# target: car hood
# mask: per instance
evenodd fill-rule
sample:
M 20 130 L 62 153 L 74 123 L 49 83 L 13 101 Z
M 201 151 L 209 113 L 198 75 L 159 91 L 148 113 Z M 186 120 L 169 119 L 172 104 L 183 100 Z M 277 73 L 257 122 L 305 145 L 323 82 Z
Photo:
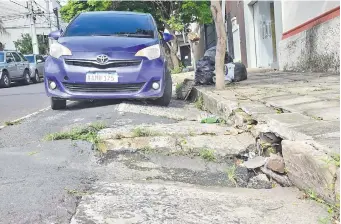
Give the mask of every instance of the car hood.
M 58 39 L 59 43 L 65 46 L 74 52 L 106 52 L 117 51 L 132 52 L 136 52 L 141 49 L 158 43 L 158 39 L 144 38 L 121 37 L 107 36 L 102 36 L 96 37 L 93 36 L 89 37 L 62 37 Z

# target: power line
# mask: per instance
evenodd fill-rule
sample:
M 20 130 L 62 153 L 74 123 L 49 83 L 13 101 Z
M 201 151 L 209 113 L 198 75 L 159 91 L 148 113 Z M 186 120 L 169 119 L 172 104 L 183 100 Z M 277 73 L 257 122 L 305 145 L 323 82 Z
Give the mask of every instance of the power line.
M 44 7 L 43 7 L 34 0 L 34 2 L 37 6 L 39 9 L 39 6 L 42 10 L 43 8 L 43 11 L 47 11 L 48 10 Z
M 9 1 L 20 6 L 26 9 L 27 9 L 27 6 L 24 6 L 12 0 Z

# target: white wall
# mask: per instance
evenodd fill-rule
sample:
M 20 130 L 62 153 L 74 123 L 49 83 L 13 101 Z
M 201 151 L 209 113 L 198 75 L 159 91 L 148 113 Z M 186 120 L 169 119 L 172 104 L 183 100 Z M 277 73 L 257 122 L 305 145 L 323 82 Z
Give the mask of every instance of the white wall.
M 31 34 L 30 25 L 30 20 L 27 16 L 28 10 L 23 7 L 13 3 L 8 0 L 1 0 L 0 13 L 0 18 L 3 20 L 3 24 L 7 32 L 7 34 L 0 35 L 0 42 L 4 43 L 6 49 L 15 49 L 14 41 L 19 40 L 22 34 L 27 33 Z M 36 23 L 36 33 L 39 35 L 47 35 L 53 30 L 57 29 L 56 19 L 54 15 L 55 14 L 51 14 L 51 29 L 48 20 L 47 4 L 45 0 L 35 0 L 34 7 L 35 10 L 39 9 L 45 12 L 45 14 L 41 16 L 37 16 Z M 59 7 L 55 0 L 49 0 L 49 9 L 50 13 L 53 13 L 53 7 Z M 22 5 L 26 7 L 26 1 L 15 1 Z M 63 28 L 63 24 L 61 21 L 61 25 Z
M 328 11 L 341 5 L 339 1 L 288 1 L 282 0 L 282 16 L 283 28 L 283 32 L 290 30 Z

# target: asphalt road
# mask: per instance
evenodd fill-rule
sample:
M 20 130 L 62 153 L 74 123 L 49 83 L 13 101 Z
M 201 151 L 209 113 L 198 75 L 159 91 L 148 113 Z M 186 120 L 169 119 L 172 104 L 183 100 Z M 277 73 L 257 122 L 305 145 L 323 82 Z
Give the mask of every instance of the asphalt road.
M 45 95 L 44 84 L 42 83 L 35 84 L 31 84 L 26 86 L 18 84 L 13 84 L 13 86 L 9 88 L 0 88 L 0 127 L 7 121 L 11 121 L 19 118 L 47 107 L 50 103 L 49 102 L 49 98 Z

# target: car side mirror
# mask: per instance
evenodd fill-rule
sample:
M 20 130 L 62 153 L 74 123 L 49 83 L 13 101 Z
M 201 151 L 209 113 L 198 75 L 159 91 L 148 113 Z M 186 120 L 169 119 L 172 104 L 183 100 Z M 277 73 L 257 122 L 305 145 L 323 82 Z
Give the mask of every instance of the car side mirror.
M 37 63 L 42 63 L 43 62 L 40 58 L 39 60 L 38 58 Z
M 174 39 L 174 36 L 171 34 L 167 33 L 163 33 L 163 40 L 166 42 L 168 42 Z
M 10 58 L 7 58 L 6 61 L 8 63 L 10 63 L 14 61 Z
M 58 40 L 62 33 L 62 30 L 56 30 L 58 31 L 51 32 L 48 36 L 49 38 L 54 40 Z

